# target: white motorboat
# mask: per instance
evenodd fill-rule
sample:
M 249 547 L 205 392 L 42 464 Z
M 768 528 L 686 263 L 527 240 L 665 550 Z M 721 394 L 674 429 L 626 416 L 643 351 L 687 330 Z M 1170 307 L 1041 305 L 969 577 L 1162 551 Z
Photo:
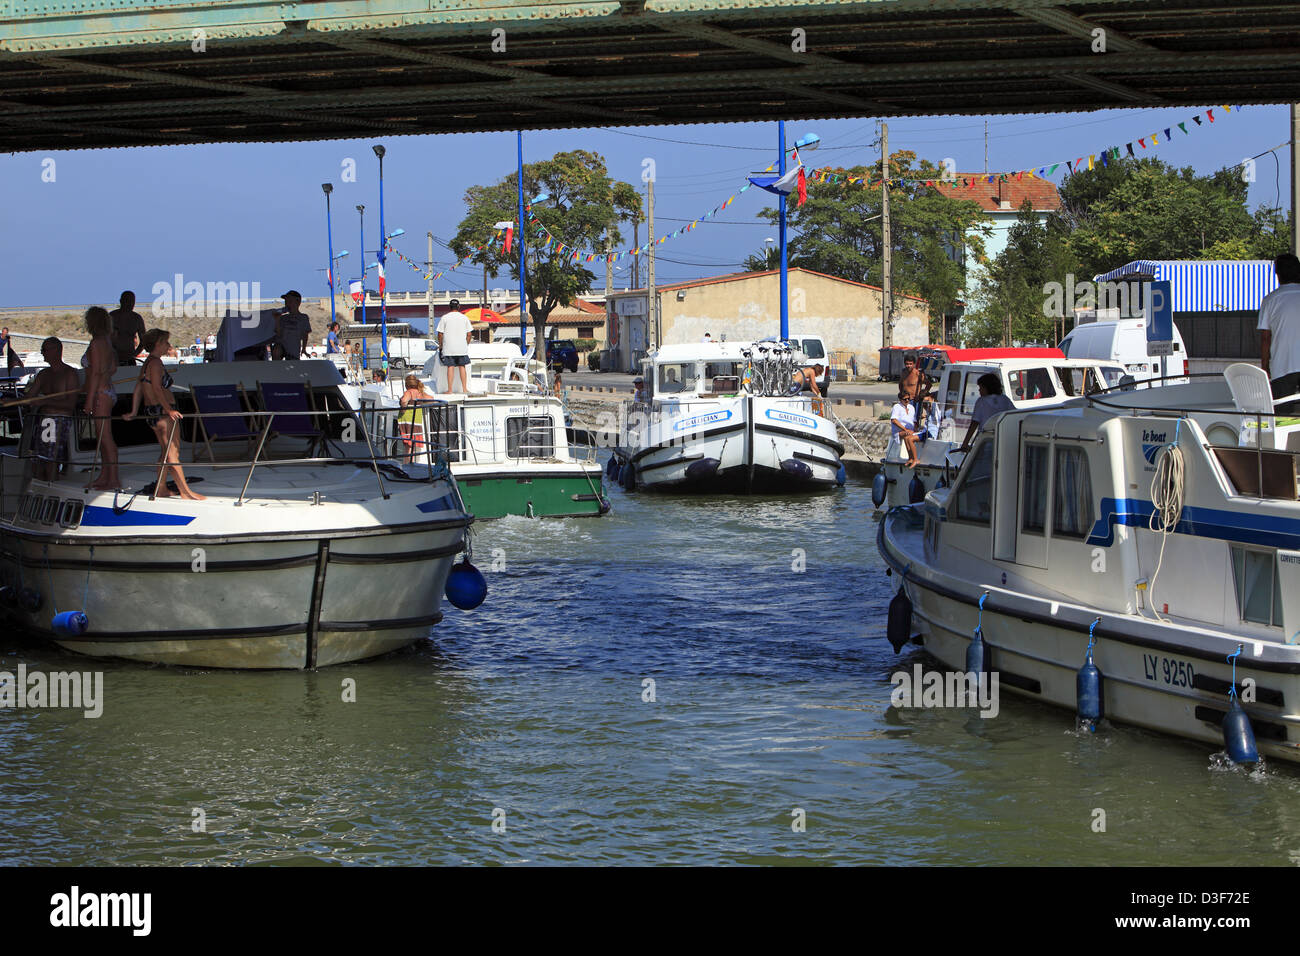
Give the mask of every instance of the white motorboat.
M 403 463 L 376 457 L 362 423 L 343 403 L 336 367 L 325 361 L 186 363 L 173 369 L 184 475 L 203 500 L 151 496 L 160 472 L 160 447 L 144 419 L 112 422 L 120 450 L 123 491 L 86 490 L 99 470 L 95 423 L 78 413 L 66 471 L 35 478 L 34 441 L 47 419 L 6 409 L 0 528 L 0 614 L 9 622 L 76 653 L 168 664 L 236 668 L 311 668 L 376 656 L 425 638 L 442 616 L 440 606 L 454 558 L 465 548 L 470 521 L 445 463 L 431 454 Z M 115 417 L 129 410 L 136 369 L 121 369 Z
M 664 346 L 644 361 L 647 400 L 623 403 L 619 441 L 609 468 L 626 489 L 753 493 L 772 493 L 835 488 L 845 481 L 837 426 L 826 414 L 824 403 L 808 394 L 790 393 L 790 372 L 799 366 L 799 354 L 759 344 L 713 342 Z
M 977 439 L 950 487 L 929 492 L 923 504 L 894 507 L 879 524 L 878 548 L 902 587 L 891 608 L 889 636 L 896 649 L 913 639 L 955 672 L 996 671 L 1004 689 L 1078 711 L 1090 724 L 1102 717 L 1227 747 L 1230 755 L 1250 753 L 1240 745 L 1251 729 L 1260 753 L 1300 761 L 1300 525 L 1296 457 L 1300 450 L 1300 421 L 1275 414 L 1267 377 L 1256 366 L 1234 365 L 1222 375 L 1159 388 L 1104 392 L 1053 408 L 1008 411 Z M 1237 441 L 1211 438 L 1236 425 Z
M 440 364 L 436 350 L 418 376 L 433 394 L 403 421 L 398 402 L 405 389 L 404 376 L 395 373 L 388 381 L 358 387 L 356 401 L 371 434 L 395 456 L 408 455 L 429 444 L 445 451 L 468 511 L 477 518 L 495 518 L 513 515 L 532 517 L 576 517 L 605 515 L 609 510 L 602 483 L 603 474 L 592 445 L 573 443 L 563 401 L 543 388 L 538 376 L 541 366 L 511 344 L 469 344 L 468 392 L 447 391 L 446 367 Z
M 960 450 L 969 428 L 974 406 L 980 395 L 978 381 L 986 373 L 999 377 L 1004 393 L 1018 410 L 1056 406 L 1084 394 L 1118 386 L 1126 372 L 1120 364 L 1089 359 L 1068 360 L 1060 350 L 1044 348 L 1000 348 L 986 349 L 948 350 L 945 357 L 929 356 L 921 369 L 937 381 L 932 391 L 934 410 L 930 431 L 918 434 L 916 466 L 907 469 L 907 449 L 899 438 L 892 436 L 879 471 L 873 480 L 872 499 L 877 508 L 885 510 L 903 504 L 919 502 L 930 491 L 947 483 L 961 464 L 965 454 Z

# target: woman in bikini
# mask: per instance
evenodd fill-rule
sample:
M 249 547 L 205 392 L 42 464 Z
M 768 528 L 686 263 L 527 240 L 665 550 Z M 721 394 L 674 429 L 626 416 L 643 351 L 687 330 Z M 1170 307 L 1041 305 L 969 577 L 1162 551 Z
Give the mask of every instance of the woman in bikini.
M 182 416 L 176 407 L 170 391 L 172 379 L 163 366 L 162 357 L 167 354 L 170 347 L 168 331 L 153 328 L 145 335 L 143 344 L 148 354 L 133 396 L 132 411 L 123 418 L 131 421 L 141 410 L 142 399 L 144 403 L 142 412 L 153 429 L 162 449 L 160 463 L 165 460 L 170 468 L 163 469 L 155 488 L 154 497 L 168 497 L 172 495 L 167 486 L 167 470 L 174 478 L 180 497 L 191 500 L 205 500 L 205 496 L 195 493 L 189 488 L 179 461 L 179 439 L 177 428 Z
M 406 461 L 416 462 L 416 430 L 422 427 L 420 413 L 414 404 L 423 399 L 433 399 L 433 395 L 415 374 L 408 374 L 404 380 L 405 390 L 400 399 L 400 405 L 404 410 L 398 417 L 399 428 L 403 441 L 408 450 Z
M 100 474 L 87 489 L 114 490 L 120 487 L 118 467 L 118 448 L 113 437 L 111 418 L 116 400 L 113 378 L 117 368 L 117 358 L 111 339 L 111 317 L 106 309 L 96 306 L 88 309 L 84 315 L 85 326 L 92 339 L 86 354 L 85 405 L 87 413 L 96 423 L 98 431 L 98 451 L 103 464 Z

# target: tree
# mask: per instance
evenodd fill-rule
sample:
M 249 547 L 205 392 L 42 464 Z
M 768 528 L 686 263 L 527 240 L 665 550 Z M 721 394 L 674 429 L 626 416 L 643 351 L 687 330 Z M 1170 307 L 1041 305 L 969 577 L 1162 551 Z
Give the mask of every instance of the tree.
M 918 161 L 915 152 L 901 151 L 891 154 L 889 169 L 891 180 L 906 180 L 890 187 L 893 292 L 916 295 L 928 300 L 932 322 L 940 322 L 961 297 L 964 280 L 962 268 L 948 252 L 965 240 L 975 255 L 981 257 L 988 223 L 976 201 L 952 199 L 924 182 L 941 179 L 943 172 L 927 160 Z M 790 264 L 859 282 L 882 286 L 882 189 L 878 186 L 841 182 L 809 182 L 805 205 L 788 204 L 788 254 Z M 834 176 L 868 179 L 879 176 L 879 166 L 831 170 Z M 760 211 L 759 217 L 774 224 L 780 220 L 777 209 Z
M 541 230 L 529 220 L 522 225 L 527 258 L 526 294 L 536 342 L 544 342 L 546 321 L 555 307 L 572 304 L 578 293 L 592 284 L 596 276 L 584 266 L 580 256 L 604 250 L 607 241 L 616 246 L 623 241 L 617 225 L 640 213 L 641 200 L 634 186 L 609 178 L 603 156 L 583 150 L 557 153 L 552 159 L 524 165 L 524 194 L 527 199 L 544 192 L 550 197 L 529 210 L 551 235 L 571 248 L 544 248 Z M 517 219 L 517 173 L 511 173 L 493 186 L 470 186 L 464 198 L 468 210 L 450 246 L 461 259 L 494 234 L 494 223 Z M 519 256 L 515 248 L 506 254 L 503 243 L 497 242 L 474 254 L 471 260 L 497 272 L 505 268 L 516 281 L 519 276 Z M 571 257 L 574 251 L 580 252 L 578 262 Z
M 778 270 L 780 266 L 780 249 L 774 246 L 768 245 L 745 258 L 743 265 L 746 270 L 752 272 L 761 272 Z

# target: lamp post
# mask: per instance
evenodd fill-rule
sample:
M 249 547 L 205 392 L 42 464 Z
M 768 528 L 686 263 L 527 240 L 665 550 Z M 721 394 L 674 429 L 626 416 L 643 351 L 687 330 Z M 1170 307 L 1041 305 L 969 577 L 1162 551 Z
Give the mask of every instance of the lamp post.
M 361 245 L 360 276 L 362 285 L 361 312 L 361 325 L 366 325 L 366 305 L 365 274 L 366 270 L 364 248 L 364 204 L 358 204 L 356 208 L 360 215 L 360 233 Z M 363 365 L 368 368 L 368 359 L 366 338 L 363 333 L 361 345 Z
M 331 327 L 336 320 L 335 272 L 334 267 L 335 259 L 332 246 L 332 224 L 330 206 L 330 195 L 333 188 L 332 183 L 322 183 L 322 189 L 325 195 L 327 208 L 327 227 L 329 262 L 329 268 L 327 272 L 327 279 L 331 294 L 330 298 L 331 310 Z
M 783 341 L 789 339 L 788 284 L 787 224 L 787 196 L 782 194 L 779 200 L 780 283 L 780 333 L 779 338 Z M 785 121 L 779 121 L 778 128 L 779 150 L 779 174 L 784 177 L 786 170 Z M 800 138 L 793 147 L 796 153 L 801 149 L 807 150 L 816 149 L 820 142 L 820 137 L 810 133 Z
M 517 131 L 517 211 L 519 227 L 518 233 L 519 261 L 519 307 L 521 339 L 520 344 L 521 352 L 526 353 L 525 289 L 526 281 L 525 235 L 526 229 L 524 194 L 524 179 L 522 141 L 522 131 Z
M 381 313 L 381 343 L 382 367 L 386 376 L 389 356 L 386 319 L 386 280 L 384 267 L 386 256 L 385 250 L 387 239 L 384 229 L 383 174 L 383 159 L 386 151 L 384 146 L 376 145 L 372 148 L 379 161 L 379 206 L 381 242 L 377 255 Z

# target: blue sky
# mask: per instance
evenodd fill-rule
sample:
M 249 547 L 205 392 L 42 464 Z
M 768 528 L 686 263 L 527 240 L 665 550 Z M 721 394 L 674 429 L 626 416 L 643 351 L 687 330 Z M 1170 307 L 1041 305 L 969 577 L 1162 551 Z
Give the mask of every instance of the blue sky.
M 366 204 L 367 249 L 374 251 L 378 232 L 377 163 L 369 146 L 385 143 L 385 226 L 407 230 L 396 246 L 417 262 L 426 258 L 425 232 L 450 240 L 464 213 L 465 188 L 496 181 L 515 169 L 514 133 L 337 140 L 317 143 L 189 146 L 0 155 L 0 200 L 5 228 L 0 231 L 0 306 L 27 306 L 113 303 L 125 287 L 149 302 L 153 285 L 181 273 L 188 282 L 259 282 L 265 298 L 295 287 L 308 296 L 327 295 L 325 205 L 320 183 L 332 181 L 335 250 L 349 249 L 341 277 L 356 275 L 359 240 L 357 203 Z M 651 157 L 656 163 L 656 230 L 661 236 L 717 205 L 744 184 L 746 174 L 776 159 L 776 124 L 725 124 L 625 129 L 596 129 L 524 133 L 525 162 L 581 147 L 604 155 L 612 176 L 640 185 L 642 161 Z M 987 118 L 989 171 L 1011 171 L 1086 156 L 1189 119 L 1192 107 L 1027 116 L 896 118 L 889 121 L 891 150 L 910 149 L 936 162 L 951 156 L 961 172 L 984 170 L 984 122 Z M 733 271 L 775 231 L 754 217 L 772 196 L 751 188 L 715 221 L 659 246 L 658 279 L 665 282 Z M 1182 135 L 1146 153 L 1207 173 L 1285 143 L 1290 138 L 1286 106 L 1238 108 Z M 815 131 L 824 145 L 804 158 L 810 166 L 878 163 L 877 120 L 788 122 L 788 140 Z M 1250 204 L 1288 204 L 1290 154 L 1288 146 L 1257 160 Z M 390 258 L 388 273 L 391 290 L 423 289 L 423 278 L 407 265 Z M 438 289 L 479 288 L 482 274 L 469 267 L 441 278 Z M 343 162 L 355 159 L 357 182 L 342 181 Z M 615 285 L 626 285 L 629 256 L 618 264 Z M 434 258 L 443 265 L 454 257 L 435 243 Z M 595 262 L 596 286 L 603 287 L 604 264 Z M 53 159 L 54 182 L 41 180 Z

